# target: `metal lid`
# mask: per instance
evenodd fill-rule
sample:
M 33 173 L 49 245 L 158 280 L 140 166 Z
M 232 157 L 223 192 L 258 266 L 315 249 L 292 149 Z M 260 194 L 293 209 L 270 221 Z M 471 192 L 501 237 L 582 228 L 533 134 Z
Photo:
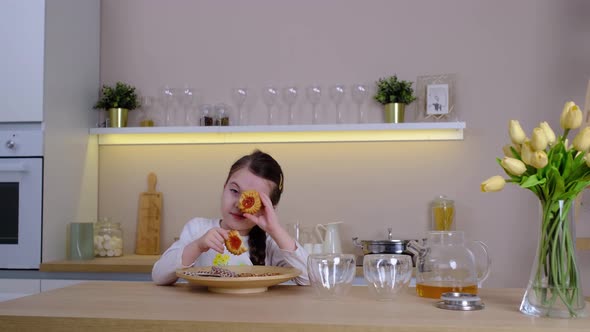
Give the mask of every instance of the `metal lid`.
M 485 307 L 479 296 L 469 293 L 452 292 L 442 293 L 441 300 L 443 301 L 436 302 L 435 306 L 442 309 L 452 310 L 467 311 L 480 310 Z

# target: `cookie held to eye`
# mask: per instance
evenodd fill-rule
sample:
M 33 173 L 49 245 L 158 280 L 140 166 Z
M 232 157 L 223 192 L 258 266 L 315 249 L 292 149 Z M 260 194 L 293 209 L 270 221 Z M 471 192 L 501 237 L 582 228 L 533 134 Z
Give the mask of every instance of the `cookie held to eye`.
M 225 241 L 225 245 L 229 252 L 235 255 L 240 255 L 248 250 L 245 246 L 241 237 L 238 231 L 236 230 L 231 230 L 228 235 L 228 239 L 226 240 Z
M 258 191 L 252 190 L 248 190 L 242 192 L 240 196 L 239 201 L 238 207 L 242 213 L 255 214 L 259 211 L 262 205 Z

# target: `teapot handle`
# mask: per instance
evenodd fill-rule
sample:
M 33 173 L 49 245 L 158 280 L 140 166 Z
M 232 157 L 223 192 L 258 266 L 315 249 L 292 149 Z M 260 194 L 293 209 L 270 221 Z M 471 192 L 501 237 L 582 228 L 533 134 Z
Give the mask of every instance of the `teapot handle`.
M 324 236 L 323 237 L 321 231 L 322 230 L 323 230 L 325 235 L 326 231 L 327 233 L 327 228 L 325 225 L 321 224 L 317 224 L 315 230 L 321 243 L 323 244 L 325 240 L 324 241 Z
M 478 245 L 482 250 L 485 256 L 485 265 L 480 277 L 479 269 L 476 269 L 478 281 L 478 284 L 480 284 L 487 279 L 490 273 L 491 261 L 491 259 L 489 253 L 489 248 L 484 242 L 480 241 L 469 241 L 471 242 Z M 476 258 L 476 267 L 478 267 L 477 260 Z

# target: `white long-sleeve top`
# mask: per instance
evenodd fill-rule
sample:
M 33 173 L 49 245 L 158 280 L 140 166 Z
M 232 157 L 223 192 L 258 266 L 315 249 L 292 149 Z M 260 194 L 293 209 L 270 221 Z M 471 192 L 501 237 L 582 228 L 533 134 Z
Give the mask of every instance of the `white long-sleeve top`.
M 176 269 L 188 267 L 182 264 L 182 254 L 185 247 L 193 241 L 201 237 L 210 229 L 216 227 L 220 227 L 220 219 L 193 218 L 184 226 L 179 239 L 168 248 L 161 257 L 154 265 L 152 271 L 152 280 L 159 285 L 167 285 L 172 284 L 177 281 Z M 297 277 L 293 279 L 298 285 L 309 285 L 307 270 L 307 260 L 308 252 L 298 243 L 296 243 L 296 251 L 291 251 L 280 249 L 276 243 L 271 237 L 267 235 L 266 242 L 266 252 L 265 265 L 269 266 L 292 267 L 299 269 L 302 273 Z M 201 254 L 190 266 L 236 265 L 253 265 L 249 257 L 249 251 L 237 256 L 229 253 L 226 247 L 224 253 L 221 254 L 211 249 Z M 248 236 L 242 236 L 245 245 L 247 246 Z

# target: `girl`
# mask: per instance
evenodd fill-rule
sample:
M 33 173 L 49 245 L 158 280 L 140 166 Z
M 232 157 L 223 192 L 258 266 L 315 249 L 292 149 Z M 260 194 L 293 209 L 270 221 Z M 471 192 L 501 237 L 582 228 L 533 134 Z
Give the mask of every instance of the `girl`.
M 269 155 L 257 150 L 251 154 L 242 157 L 233 164 L 226 180 L 221 198 L 221 211 L 222 219 L 214 219 L 194 218 L 185 225 L 178 240 L 171 246 L 153 266 L 152 279 L 157 285 L 166 285 L 174 283 L 177 279 L 175 271 L 180 268 L 193 266 L 232 265 L 266 265 L 296 267 L 303 273 L 294 279 L 298 285 L 309 285 L 306 267 L 307 253 L 286 231 L 279 223 L 274 207 L 278 204 L 283 190 L 283 175 L 280 165 Z M 263 207 L 256 215 L 242 214 L 238 208 L 238 202 L 241 192 L 247 190 L 255 190 L 259 192 Z M 224 242 L 228 237 L 229 230 L 237 230 L 248 245 L 249 251 L 237 256 L 229 253 L 225 247 Z

